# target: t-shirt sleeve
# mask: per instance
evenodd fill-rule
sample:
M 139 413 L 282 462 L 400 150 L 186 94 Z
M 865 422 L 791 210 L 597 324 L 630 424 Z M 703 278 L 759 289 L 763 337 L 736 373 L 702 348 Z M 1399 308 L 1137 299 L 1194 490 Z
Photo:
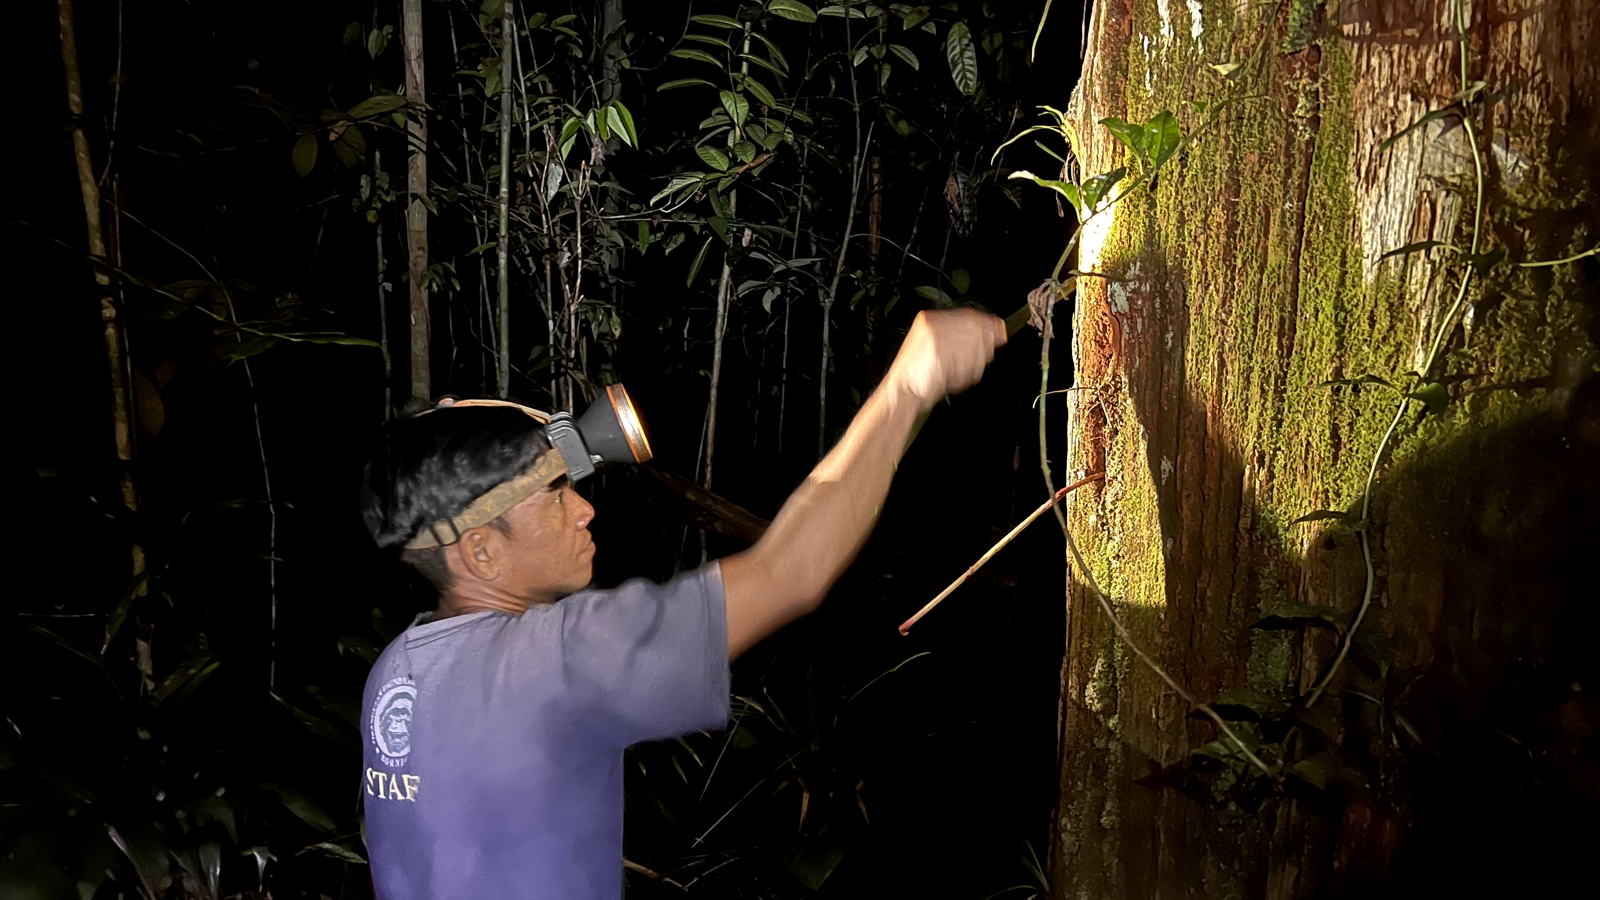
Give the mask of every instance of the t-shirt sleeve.
M 639 741 L 670 737 L 700 729 L 720 729 L 726 726 L 730 703 L 725 600 L 719 564 L 713 563 L 661 586 L 639 578 L 612 590 L 582 592 L 559 602 L 563 675 L 570 698 L 625 745 Z

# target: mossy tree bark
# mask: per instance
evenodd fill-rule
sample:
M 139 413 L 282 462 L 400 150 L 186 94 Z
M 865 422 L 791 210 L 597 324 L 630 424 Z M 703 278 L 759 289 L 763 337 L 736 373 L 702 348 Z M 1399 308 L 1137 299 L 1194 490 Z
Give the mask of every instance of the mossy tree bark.
M 1532 269 L 1516 263 L 1567 257 L 1592 247 L 1600 233 L 1594 176 L 1600 133 L 1594 41 L 1600 8 L 1583 0 L 1472 5 L 1466 16 L 1467 80 L 1487 83 L 1470 104 L 1486 190 L 1483 218 L 1474 223 L 1476 171 L 1468 134 L 1454 117 L 1431 120 L 1384 152 L 1379 145 L 1462 90 L 1460 3 L 1449 0 L 1295 0 L 1265 8 L 1218 0 L 1105 0 L 1094 5 L 1086 67 L 1069 109 L 1085 177 L 1130 162 L 1099 120 L 1112 115 L 1137 123 L 1169 108 L 1190 124 L 1202 118 L 1186 102 L 1246 94 L 1141 191 L 1090 222 L 1079 254 L 1080 286 L 1073 324 L 1076 390 L 1065 396 L 1071 423 L 1066 480 L 1103 469 L 1106 479 L 1071 496 L 1067 517 L 1094 573 L 1142 646 L 1202 700 L 1247 686 L 1293 704 L 1325 673 L 1340 644 L 1333 629 L 1263 630 L 1251 626 L 1282 602 L 1331 607 L 1350 622 L 1368 578 L 1359 543 L 1348 525 L 1292 522 L 1313 509 L 1359 510 L 1369 467 L 1399 398 L 1386 388 L 1330 389 L 1320 383 L 1372 373 L 1399 382 L 1422 365 L 1437 329 L 1449 328 L 1433 377 L 1451 398 L 1440 414 L 1412 403 L 1379 467 L 1368 530 L 1377 574 L 1371 615 L 1358 633 L 1378 651 L 1351 653 L 1320 702 L 1327 727 L 1298 729 L 1288 754 L 1335 753 L 1350 777 L 1320 790 L 1291 775 L 1275 787 L 1195 761 L 1190 752 L 1218 735 L 1122 646 L 1077 572 L 1069 574 L 1067 652 L 1062 675 L 1060 804 L 1052 838 L 1052 893 L 1058 897 L 1307 897 L 1403 882 L 1451 828 L 1437 773 L 1473 770 L 1467 756 L 1501 744 L 1540 767 L 1540 725 L 1562 709 L 1588 661 L 1565 636 L 1582 616 L 1568 599 L 1600 501 L 1595 259 Z M 1384 252 L 1427 239 L 1467 247 L 1478 223 L 1485 250 L 1505 249 L 1507 258 L 1471 282 L 1461 316 L 1444 323 L 1464 267 L 1445 250 L 1382 260 Z M 1263 56 L 1226 77 L 1212 66 L 1249 60 L 1259 45 Z

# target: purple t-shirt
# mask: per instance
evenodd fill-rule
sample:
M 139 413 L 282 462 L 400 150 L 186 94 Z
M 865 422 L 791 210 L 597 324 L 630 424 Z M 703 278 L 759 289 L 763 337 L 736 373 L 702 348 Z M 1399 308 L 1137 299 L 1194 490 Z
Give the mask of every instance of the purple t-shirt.
M 714 563 L 662 586 L 638 579 L 607 591 L 584 591 L 517 616 L 483 612 L 413 625 L 391 643 L 377 660 L 365 688 L 364 793 L 366 838 L 378 900 L 445 900 L 449 898 L 560 898 L 564 900 L 618 900 L 622 889 L 623 750 L 631 743 L 726 726 L 730 703 L 724 594 L 719 567 Z

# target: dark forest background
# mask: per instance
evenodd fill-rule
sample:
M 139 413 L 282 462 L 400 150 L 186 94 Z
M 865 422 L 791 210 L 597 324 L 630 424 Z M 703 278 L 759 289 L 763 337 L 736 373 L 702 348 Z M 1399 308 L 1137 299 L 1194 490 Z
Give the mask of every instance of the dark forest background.
M 359 694 L 369 660 L 432 599 L 370 543 L 355 510 L 360 468 L 379 428 L 408 401 L 403 112 L 400 25 L 400 2 L 77 2 L 87 141 L 98 178 L 137 414 L 135 460 L 119 464 L 114 449 L 106 357 L 70 135 L 55 8 L 46 2 L 8 6 L 2 56 L 9 76 L 3 209 L 11 415 L 12 583 L 0 632 L 6 679 L 0 735 L 0 891 L 9 897 L 369 896 L 359 818 Z M 619 3 L 625 28 L 606 33 L 603 3 L 521 3 L 527 55 L 517 94 L 510 320 L 509 395 L 539 407 L 584 406 L 599 384 L 624 381 L 649 423 L 659 468 L 702 482 L 721 267 L 730 267 L 714 448 L 716 494 L 769 518 L 872 389 L 917 310 L 965 303 L 1009 315 L 1048 272 L 1072 224 L 1042 191 L 1019 193 L 1010 168 L 1050 173 L 1064 165 L 1024 140 L 991 165 L 990 155 L 1045 105 L 1065 106 L 1079 63 L 1080 5 L 1057 3 L 1029 62 L 1042 3 L 848 4 L 835 16 L 780 2 Z M 800 896 L 1024 896 L 1043 889 L 1040 863 L 1056 792 L 1056 719 L 1062 636 L 1060 537 L 1050 527 L 1028 532 L 905 639 L 894 629 L 1043 499 L 1035 451 L 1038 335 L 1024 329 L 1000 355 L 983 385 L 934 413 L 905 458 L 876 536 L 822 609 L 735 664 L 735 729 L 630 750 L 626 849 L 631 895 Z M 495 394 L 493 215 L 498 161 L 498 3 L 423 4 L 430 132 L 431 393 Z M 601 585 L 636 576 L 660 579 L 743 546 L 649 473 L 614 468 L 591 480 Z M 568 120 L 620 100 L 632 121 L 622 139 L 578 129 L 563 172 L 590 167 L 593 222 L 533 213 L 551 161 L 540 128 L 564 141 Z M 590 279 L 572 328 L 552 342 L 549 310 L 562 308 L 543 263 L 583 234 L 590 246 L 565 274 Z M 719 89 L 744 96 L 773 146 L 734 147 L 718 130 Z M 824 302 L 834 363 L 820 401 Z M 689 16 L 722 16 L 759 37 L 746 60 L 735 27 Z M 304 134 L 320 150 L 304 176 L 295 166 Z M 124 470 L 139 490 L 137 513 L 119 498 Z M 130 581 L 131 545 L 143 548 L 147 570 Z

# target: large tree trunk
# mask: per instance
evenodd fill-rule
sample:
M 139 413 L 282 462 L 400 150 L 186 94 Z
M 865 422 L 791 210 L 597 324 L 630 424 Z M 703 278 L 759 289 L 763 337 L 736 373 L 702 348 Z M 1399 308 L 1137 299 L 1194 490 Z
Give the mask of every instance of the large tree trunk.
M 1564 825 L 1545 821 L 1539 797 L 1572 795 L 1572 809 L 1595 810 L 1593 777 L 1564 762 L 1596 724 L 1594 662 L 1575 637 L 1595 615 L 1576 604 L 1600 506 L 1594 259 L 1528 269 L 1515 263 L 1568 257 L 1593 247 L 1600 224 L 1593 179 L 1600 142 L 1594 45 L 1600 8 L 1587 0 L 1471 5 L 1464 78 L 1487 86 L 1468 108 L 1485 172 L 1482 248 L 1508 257 L 1468 286 L 1461 316 L 1446 322 L 1465 268 L 1456 253 L 1379 260 L 1386 251 L 1427 239 L 1468 247 L 1473 239 L 1476 178 L 1471 139 L 1458 118 L 1434 119 L 1384 151 L 1379 144 L 1462 90 L 1455 1 L 1291 2 L 1266 8 L 1216 0 L 1107 0 L 1095 4 L 1086 67 L 1069 110 L 1086 176 L 1128 162 L 1099 120 L 1112 115 L 1139 123 L 1166 108 L 1199 122 L 1186 101 L 1249 94 L 1164 167 L 1152 193 L 1136 192 L 1085 230 L 1079 268 L 1108 278 L 1082 278 L 1072 327 L 1075 369 L 1067 479 L 1104 468 L 1106 479 L 1072 496 L 1067 516 L 1093 573 L 1139 643 L 1203 702 L 1240 687 L 1303 703 L 1341 647 L 1335 630 L 1251 628 L 1283 602 L 1334 607 L 1342 624 L 1354 619 L 1368 582 L 1359 531 L 1333 520 L 1291 524 L 1314 509 L 1360 510 L 1369 467 L 1399 400 L 1390 389 L 1318 386 L 1371 373 L 1399 382 L 1424 366 L 1436 331 L 1447 334 L 1432 374 L 1451 402 L 1437 415 L 1412 402 L 1378 467 L 1367 533 L 1375 563 L 1373 599 L 1356 645 L 1317 704 L 1327 731 L 1303 725 L 1287 743 L 1287 761 L 1332 752 L 1351 771 L 1320 790 L 1304 778 L 1255 779 L 1243 763 L 1190 755 L 1218 735 L 1119 642 L 1079 571 L 1069 575 L 1067 651 L 1062 674 L 1060 801 L 1052 849 L 1052 894 L 1064 898 L 1371 896 L 1379 884 L 1430 896 L 1452 878 L 1496 879 L 1511 848 L 1527 848 L 1530 878 L 1558 859 Z M 1231 83 L 1211 65 L 1245 61 Z M 1393 661 L 1365 635 L 1388 635 Z M 1247 62 L 1264 36 L 1263 62 Z

